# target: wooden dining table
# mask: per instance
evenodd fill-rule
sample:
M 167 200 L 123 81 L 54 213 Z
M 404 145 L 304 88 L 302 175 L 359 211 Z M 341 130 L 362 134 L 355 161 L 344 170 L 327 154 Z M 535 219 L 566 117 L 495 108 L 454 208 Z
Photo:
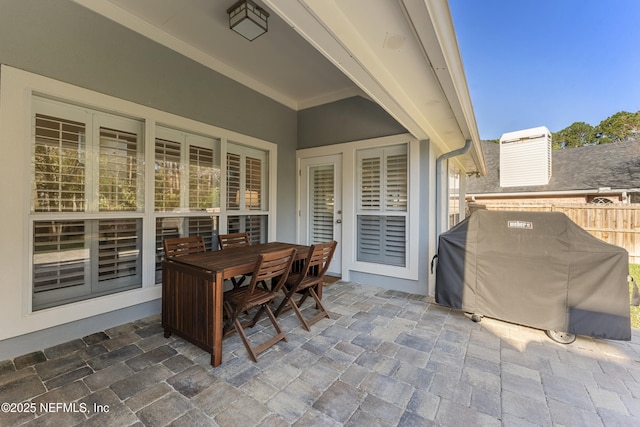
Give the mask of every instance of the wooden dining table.
M 214 367 L 219 365 L 222 360 L 223 310 L 224 280 L 253 272 L 260 253 L 292 248 L 296 249 L 296 260 L 300 261 L 307 257 L 309 247 L 292 243 L 271 242 L 174 257 L 162 262 L 162 325 L 165 337 L 169 337 L 173 333 L 200 347 L 211 354 L 211 363 Z

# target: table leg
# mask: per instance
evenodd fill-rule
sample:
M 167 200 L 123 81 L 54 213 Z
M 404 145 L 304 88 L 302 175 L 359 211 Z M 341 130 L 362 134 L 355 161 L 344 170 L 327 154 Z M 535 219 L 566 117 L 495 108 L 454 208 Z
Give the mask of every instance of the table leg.
M 222 272 L 216 273 L 213 292 L 213 323 L 212 321 L 213 327 L 213 349 L 211 357 L 211 364 L 215 367 L 220 365 L 222 360 L 222 349 L 223 327 L 223 290 L 224 284 Z

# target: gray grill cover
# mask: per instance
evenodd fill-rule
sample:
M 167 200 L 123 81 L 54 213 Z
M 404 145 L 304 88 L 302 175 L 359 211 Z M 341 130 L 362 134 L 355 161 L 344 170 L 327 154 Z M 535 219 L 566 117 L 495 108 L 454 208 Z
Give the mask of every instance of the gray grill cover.
M 436 273 L 436 302 L 446 306 L 531 327 L 608 339 L 631 340 L 628 274 L 628 252 L 624 249 L 601 241 L 581 228 L 562 213 L 548 212 L 516 212 L 479 210 L 450 230 L 440 235 Z

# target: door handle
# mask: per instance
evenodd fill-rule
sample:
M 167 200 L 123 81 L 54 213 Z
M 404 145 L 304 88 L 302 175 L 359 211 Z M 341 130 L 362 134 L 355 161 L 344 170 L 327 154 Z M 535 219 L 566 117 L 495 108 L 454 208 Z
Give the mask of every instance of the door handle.
M 341 224 L 343 222 L 341 221 L 343 220 L 340 219 L 336 220 L 337 225 L 338 224 Z

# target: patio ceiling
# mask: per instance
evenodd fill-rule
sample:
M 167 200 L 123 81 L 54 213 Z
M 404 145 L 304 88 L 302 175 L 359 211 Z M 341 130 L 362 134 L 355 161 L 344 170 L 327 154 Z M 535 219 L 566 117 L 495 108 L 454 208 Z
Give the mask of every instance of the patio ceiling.
M 442 153 L 462 148 L 467 140 L 473 140 L 471 151 L 456 159 L 467 172 L 485 172 L 484 159 L 451 18 L 446 0 L 377 0 L 357 1 L 331 0 L 254 0 L 270 13 L 268 32 L 251 43 L 229 29 L 226 10 L 235 1 L 209 0 L 73 0 L 90 9 L 211 68 L 293 109 L 298 110 L 356 95 L 365 96 L 377 103 L 416 137 L 433 141 Z

